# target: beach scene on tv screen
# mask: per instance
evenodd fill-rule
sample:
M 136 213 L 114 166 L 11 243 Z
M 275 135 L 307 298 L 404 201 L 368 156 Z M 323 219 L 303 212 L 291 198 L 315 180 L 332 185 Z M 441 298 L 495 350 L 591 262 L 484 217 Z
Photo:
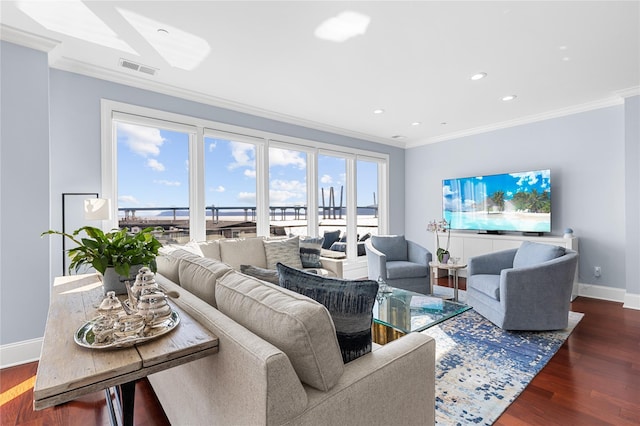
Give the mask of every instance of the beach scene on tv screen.
M 453 230 L 468 230 L 539 232 L 551 232 L 551 193 L 550 170 L 531 171 L 450 179 L 443 180 L 443 215 Z

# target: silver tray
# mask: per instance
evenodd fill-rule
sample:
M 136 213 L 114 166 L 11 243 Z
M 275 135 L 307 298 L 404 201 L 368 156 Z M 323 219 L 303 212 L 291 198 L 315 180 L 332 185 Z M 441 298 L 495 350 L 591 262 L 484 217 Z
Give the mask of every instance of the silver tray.
M 131 347 L 137 344 L 146 342 L 161 336 L 173 330 L 180 323 L 180 317 L 176 311 L 172 311 L 170 317 L 158 324 L 145 328 L 141 335 L 131 336 L 120 338 L 115 338 L 115 340 L 105 343 L 96 343 L 93 328 L 95 323 L 100 317 L 94 319 L 83 324 L 75 333 L 74 339 L 77 344 L 84 347 L 94 349 L 107 349 Z

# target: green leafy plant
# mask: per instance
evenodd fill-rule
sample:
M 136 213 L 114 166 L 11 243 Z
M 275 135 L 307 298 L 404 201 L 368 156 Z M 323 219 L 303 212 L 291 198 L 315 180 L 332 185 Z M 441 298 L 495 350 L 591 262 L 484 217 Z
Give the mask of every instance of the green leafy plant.
M 113 267 L 120 276 L 129 276 L 131 266 L 136 265 L 148 266 L 154 273 L 157 269 L 156 258 L 161 244 L 154 236 L 152 232 L 156 232 L 156 228 L 148 227 L 136 233 L 130 233 L 126 228 L 105 233 L 99 228 L 85 226 L 76 230 L 71 234 L 53 230 L 43 232 L 41 236 L 52 234 L 60 235 L 73 241 L 78 246 L 68 250 L 68 254 L 71 260 L 69 271 L 75 268 L 76 272 L 84 265 L 89 265 L 104 275 L 107 268 Z M 78 237 L 83 231 L 87 237 Z

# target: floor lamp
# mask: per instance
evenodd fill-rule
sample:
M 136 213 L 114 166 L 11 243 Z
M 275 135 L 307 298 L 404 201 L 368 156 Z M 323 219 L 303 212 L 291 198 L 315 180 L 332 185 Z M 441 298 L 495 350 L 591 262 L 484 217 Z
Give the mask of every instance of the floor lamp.
M 111 220 L 111 203 L 109 199 L 99 198 L 99 193 L 62 193 L 62 233 L 66 232 L 68 219 L 67 211 L 68 207 L 72 207 L 73 216 L 77 221 L 81 211 L 84 212 L 84 221 Z M 66 264 L 66 238 L 62 237 L 62 257 L 63 275 L 67 275 Z M 82 200 L 82 204 L 80 204 L 79 200 Z M 82 223 L 81 226 L 87 225 Z

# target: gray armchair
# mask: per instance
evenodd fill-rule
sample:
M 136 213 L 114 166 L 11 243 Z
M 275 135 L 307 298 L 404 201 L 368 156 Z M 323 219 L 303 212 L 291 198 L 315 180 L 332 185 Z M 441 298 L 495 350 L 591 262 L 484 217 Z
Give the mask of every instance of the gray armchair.
M 507 330 L 554 330 L 567 328 L 568 322 L 568 315 L 573 284 L 579 253 L 557 246 L 528 242 L 524 242 L 520 248 L 502 251 L 474 257 L 468 259 L 467 296 L 467 304 L 496 325 Z
M 390 286 L 425 294 L 429 294 L 429 263 L 432 259 L 432 254 L 425 248 L 412 241 L 406 240 L 404 236 L 390 235 L 386 236 L 373 236 L 365 241 L 365 249 L 367 258 L 369 279 L 376 280 L 381 277 Z

